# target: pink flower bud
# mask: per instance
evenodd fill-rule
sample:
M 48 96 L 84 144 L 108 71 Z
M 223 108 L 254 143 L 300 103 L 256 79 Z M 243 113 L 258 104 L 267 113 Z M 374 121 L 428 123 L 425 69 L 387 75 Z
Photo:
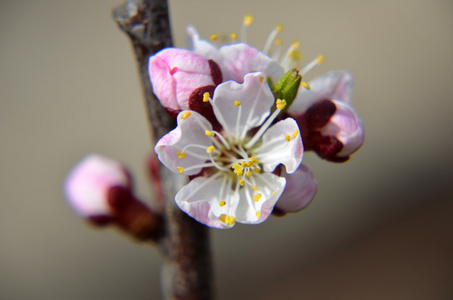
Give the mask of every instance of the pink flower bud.
M 149 71 L 150 77 L 153 87 L 153 91 L 162 104 L 172 115 L 176 116 L 179 111 L 189 109 L 189 100 L 193 92 L 198 89 L 208 86 L 213 88 L 222 82 L 222 75 L 219 67 L 214 61 L 206 59 L 199 55 L 184 49 L 166 48 L 150 58 L 149 65 Z
M 348 104 L 344 102 L 336 100 L 323 100 L 311 106 L 299 119 L 299 124 L 302 124 L 304 146 L 308 149 L 316 151 L 318 155 L 328 160 L 336 162 L 342 162 L 348 160 L 350 155 L 359 149 L 362 145 L 364 141 L 364 130 L 362 122 L 353 108 Z
M 116 161 L 94 154 L 88 155 L 75 165 L 71 171 L 67 176 L 64 185 L 64 192 L 69 203 L 76 213 L 84 217 L 89 218 L 108 217 L 112 215 L 111 209 L 108 203 L 108 193 L 110 188 L 117 186 L 129 188 L 130 184 L 128 175 L 123 167 Z

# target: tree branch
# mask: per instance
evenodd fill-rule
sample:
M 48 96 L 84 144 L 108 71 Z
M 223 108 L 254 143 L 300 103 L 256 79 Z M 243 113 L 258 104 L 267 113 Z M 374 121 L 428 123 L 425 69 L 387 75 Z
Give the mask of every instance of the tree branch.
M 208 228 L 189 217 L 176 206 L 174 199 L 176 192 L 187 182 L 187 178 L 171 173 L 168 169 L 161 166 L 160 175 L 165 206 L 163 214 L 165 226 L 164 236 L 159 242 L 161 252 L 164 258 L 162 286 L 165 299 L 212 299 L 212 274 Z M 145 104 L 152 143 L 176 127 L 175 120 L 170 117 L 153 94 L 148 72 L 148 63 L 149 57 L 163 48 L 172 46 L 170 24 L 168 12 L 168 5 L 166 0 L 126 0 L 125 3 L 115 8 L 113 12 L 113 17 L 120 27 L 130 38 L 135 52 L 145 100 Z

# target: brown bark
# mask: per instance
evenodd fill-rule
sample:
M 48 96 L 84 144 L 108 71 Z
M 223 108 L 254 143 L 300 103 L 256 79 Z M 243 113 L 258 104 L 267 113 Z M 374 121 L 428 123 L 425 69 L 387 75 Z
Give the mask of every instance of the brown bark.
M 165 228 L 163 237 L 158 241 L 160 250 L 164 258 L 162 282 L 163 294 L 165 299 L 212 299 L 212 275 L 208 228 L 189 217 L 176 206 L 174 199 L 176 192 L 187 182 L 187 178 L 171 172 L 161 165 L 159 174 L 165 205 L 163 215 Z M 167 0 L 126 0 L 125 3 L 115 8 L 113 12 L 114 19 L 131 40 L 136 56 L 140 78 L 143 90 L 152 143 L 174 128 L 176 124 L 174 119 L 169 116 L 153 94 L 148 72 L 148 60 L 151 55 L 166 47 L 171 47 L 172 43 Z

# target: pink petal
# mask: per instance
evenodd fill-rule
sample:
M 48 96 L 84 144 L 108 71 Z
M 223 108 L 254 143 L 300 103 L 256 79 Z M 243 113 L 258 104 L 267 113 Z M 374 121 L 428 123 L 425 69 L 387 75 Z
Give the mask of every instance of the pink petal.
M 286 213 L 297 212 L 305 208 L 310 204 L 316 193 L 317 189 L 317 183 L 313 176 L 312 172 L 306 165 L 302 164 L 293 174 L 289 174 L 283 171 L 281 176 L 286 177 L 286 186 L 284 191 L 276 205 L 276 208 Z
M 314 104 L 319 101 L 327 99 L 329 100 L 334 99 L 348 103 L 350 102 L 353 88 L 353 79 L 350 73 L 346 71 L 331 71 L 314 79 L 309 82 L 311 88 L 308 90 L 303 87 L 300 87 L 297 95 L 294 101 L 288 110 L 288 113 L 293 116 L 297 116 L 305 112 Z
M 238 195 L 231 192 L 231 187 L 225 187 L 222 189 L 223 180 L 219 178 L 211 178 L 197 177 L 191 181 L 179 191 L 175 197 L 175 200 L 180 209 L 199 222 L 211 227 L 223 229 L 231 228 L 234 224 L 230 225 L 225 224 L 219 219 L 222 214 L 221 209 L 225 210 L 223 214 L 227 214 L 231 215 L 235 210 L 238 200 Z M 226 205 L 222 207 L 219 204 L 222 200 L 227 201 L 233 204 L 231 212 L 228 212 L 228 206 Z M 226 193 L 226 189 L 230 189 L 230 193 Z M 224 195 L 220 192 L 224 190 Z M 214 210 L 218 214 L 213 214 Z
M 345 102 L 333 100 L 332 102 L 336 105 L 336 111 L 327 124 L 321 130 L 321 134 L 324 136 L 335 136 L 343 145 L 342 150 L 336 155 L 339 157 L 347 157 L 359 149 L 362 145 L 364 141 L 364 130 L 362 122 L 353 108 Z
M 218 121 L 222 125 L 228 136 L 232 137 L 243 138 L 249 130 L 262 124 L 269 115 L 271 107 L 274 103 L 274 97 L 266 81 L 263 73 L 252 73 L 246 75 L 242 84 L 232 81 L 225 82 L 217 86 L 214 96 L 214 113 Z M 235 106 L 235 101 L 241 102 L 240 106 Z
M 212 145 L 212 141 L 205 133 L 206 130 L 212 130 L 212 126 L 203 116 L 196 112 L 192 111 L 182 111 L 178 116 L 177 120 L 178 126 L 159 140 L 155 147 L 155 151 L 160 161 L 174 173 L 179 173 L 178 168 L 179 167 L 186 169 L 203 163 L 210 158 L 206 151 L 206 148 Z M 202 167 L 199 167 L 184 171 L 184 175 L 193 175 L 197 174 L 201 171 Z M 188 155 L 179 159 L 178 155 L 178 151 L 182 151 Z M 189 145 L 198 145 L 203 147 L 188 147 L 185 151 L 184 148 Z M 186 118 L 186 113 L 189 114 Z
M 242 83 L 245 75 L 252 72 L 261 72 L 265 74 L 266 78 L 269 76 L 276 82 L 284 73 L 284 69 L 276 62 L 258 50 L 243 43 L 220 47 L 219 51 L 221 55 L 221 61 L 218 61 L 222 71 L 224 81 L 231 80 Z
M 262 138 L 262 143 L 255 151 L 254 149 L 255 157 L 263 164 L 264 172 L 273 172 L 276 167 L 280 164 L 285 165 L 287 172 L 290 173 L 294 172 L 299 166 L 303 157 L 303 145 L 298 126 L 295 120 L 291 118 L 286 119 L 278 122 L 270 127 L 265 133 Z
M 277 201 L 284 190 L 286 181 L 285 178 L 269 173 L 264 174 L 254 174 L 255 184 L 258 188 L 256 191 L 252 190 L 250 186 L 244 186 L 240 191 L 240 201 L 236 213 L 236 220 L 241 223 L 252 224 L 257 224 L 265 221 L 272 211 Z M 252 197 L 257 194 L 261 195 L 259 201 L 255 201 Z

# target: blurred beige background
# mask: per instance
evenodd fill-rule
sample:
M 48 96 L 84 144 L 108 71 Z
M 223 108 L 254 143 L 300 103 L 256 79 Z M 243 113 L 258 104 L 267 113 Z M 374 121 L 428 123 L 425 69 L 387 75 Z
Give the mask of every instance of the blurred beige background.
M 348 69 L 356 78 L 354 105 L 365 123 L 367 136 L 365 146 L 346 164 L 334 165 L 309 154 L 304 159 L 313 169 L 319 184 L 319 192 L 314 202 L 303 212 L 283 218 L 271 218 L 260 226 L 239 226 L 227 231 L 212 230 L 218 299 L 453 299 L 453 222 L 452 187 L 453 33 L 453 2 L 449 0 L 341 1 L 242 1 L 174 0 L 170 2 L 175 44 L 183 48 L 186 23 L 194 24 L 203 36 L 238 31 L 244 14 L 252 13 L 256 19 L 249 32 L 250 43 L 261 49 L 270 30 L 277 24 L 284 25 L 283 39 L 287 43 L 299 39 L 306 61 L 322 53 L 327 61 L 309 74 L 313 77 L 330 69 Z M 0 5 L 0 299 L 159 299 L 159 257 L 151 247 L 132 244 L 112 230 L 93 230 L 74 215 L 66 205 L 61 186 L 64 177 L 73 164 L 89 152 L 96 152 L 123 161 L 131 168 L 137 180 L 139 194 L 145 199 L 151 198 L 144 174 L 144 161 L 152 146 L 149 142 L 136 68 L 129 42 L 112 21 L 111 8 L 121 0 L 79 1 L 42 0 L 38 1 L 2 1 Z

